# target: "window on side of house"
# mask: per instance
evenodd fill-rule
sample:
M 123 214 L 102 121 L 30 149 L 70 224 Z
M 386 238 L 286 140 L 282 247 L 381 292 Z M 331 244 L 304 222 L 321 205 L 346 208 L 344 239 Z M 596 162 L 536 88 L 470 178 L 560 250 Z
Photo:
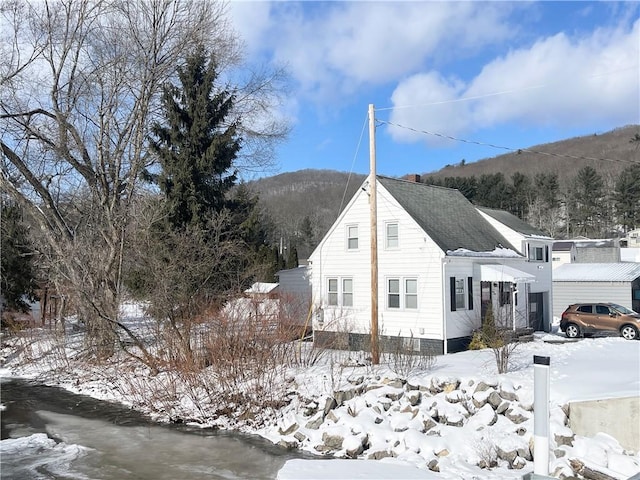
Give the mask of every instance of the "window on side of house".
M 353 306 L 353 280 L 350 278 L 343 278 L 342 281 L 342 306 L 349 307 Z
M 418 303 L 417 278 L 389 278 L 387 281 L 387 308 L 392 309 L 418 309 Z
M 466 299 L 465 278 L 455 278 L 455 304 L 457 310 L 465 309 L 466 305 L 465 301 Z
M 462 310 L 473 310 L 474 306 L 473 295 L 473 277 L 449 277 L 450 303 L 450 307 L 451 311 Z
M 358 225 L 347 225 L 347 250 L 358 250 Z
M 398 223 L 386 223 L 386 247 L 390 249 L 399 248 L 399 236 Z
M 387 284 L 387 308 L 400 309 L 400 280 L 396 278 L 388 279 Z
M 530 262 L 549 262 L 549 246 L 537 246 L 529 244 L 528 247 L 528 257 Z
M 405 279 L 404 285 L 405 287 L 405 296 L 404 294 L 405 302 L 405 309 L 418 309 L 417 300 L 417 279 L 412 278 L 410 279 Z
M 328 295 L 327 302 L 328 300 L 328 305 L 333 306 L 338 306 L 338 278 L 329 278 L 328 280 L 327 289 Z
M 327 279 L 327 304 L 330 306 L 352 307 L 354 303 L 353 290 L 353 279 L 347 277 L 343 278 L 333 277 Z

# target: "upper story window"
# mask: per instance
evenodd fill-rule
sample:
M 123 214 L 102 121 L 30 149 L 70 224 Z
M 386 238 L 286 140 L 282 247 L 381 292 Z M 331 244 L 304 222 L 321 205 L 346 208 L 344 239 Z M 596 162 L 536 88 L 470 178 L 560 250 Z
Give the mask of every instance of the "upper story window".
M 399 244 L 398 223 L 386 223 L 386 247 L 391 249 L 394 248 L 398 248 Z
M 528 257 L 530 262 L 548 262 L 549 254 L 549 246 L 537 246 L 530 244 L 528 246 Z
M 347 225 L 347 250 L 354 250 L 358 249 L 358 225 Z

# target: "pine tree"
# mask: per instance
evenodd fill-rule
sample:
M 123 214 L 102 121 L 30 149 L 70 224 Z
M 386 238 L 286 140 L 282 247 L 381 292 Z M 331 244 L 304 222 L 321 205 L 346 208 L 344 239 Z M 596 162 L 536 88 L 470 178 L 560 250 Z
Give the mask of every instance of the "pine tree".
M 621 172 L 616 182 L 614 198 L 617 221 L 627 231 L 631 230 L 640 226 L 640 164 L 635 164 L 627 167 Z
M 2 246 L 0 250 L 1 255 L 1 289 L 4 305 L 1 306 L 15 310 L 25 312 L 29 309 L 29 305 L 25 302 L 25 298 L 34 301 L 35 297 L 34 291 L 36 286 L 35 271 L 32 259 L 33 252 L 28 240 L 28 232 L 22 220 L 21 210 L 16 205 L 5 203 L 1 209 L 1 233 L 0 242 Z
M 570 191 L 570 214 L 571 224 L 574 234 L 589 236 L 598 236 L 601 232 L 601 220 L 602 202 L 604 198 L 604 188 L 602 176 L 592 167 L 586 166 L 579 170 L 573 181 Z
M 166 119 L 166 125 L 155 124 L 152 130 L 155 138 L 151 143 L 152 151 L 158 156 L 161 170 L 156 180 L 165 197 L 168 221 L 173 228 L 181 229 L 188 225 L 204 225 L 209 213 L 218 212 L 225 206 L 227 192 L 236 183 L 237 172 L 233 170 L 234 161 L 241 147 L 237 122 L 229 122 L 229 117 L 234 106 L 235 94 L 225 89 L 214 90 L 218 75 L 217 66 L 214 58 L 208 59 L 204 49 L 200 49 L 186 59 L 186 64 L 178 69 L 179 86 L 166 85 L 163 92 L 162 103 Z

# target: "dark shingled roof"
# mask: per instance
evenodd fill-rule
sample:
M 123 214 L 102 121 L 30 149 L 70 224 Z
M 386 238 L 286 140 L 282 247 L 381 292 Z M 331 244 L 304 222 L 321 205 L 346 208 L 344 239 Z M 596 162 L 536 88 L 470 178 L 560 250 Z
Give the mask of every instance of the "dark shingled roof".
M 484 207 L 478 207 L 478 209 L 515 231 L 525 235 L 547 236 L 544 232 L 528 224 L 516 216 L 504 210 L 493 209 Z
M 476 252 L 492 252 L 496 247 L 512 248 L 508 242 L 475 208 L 458 190 L 380 176 L 376 176 L 379 182 L 400 204 L 445 253 L 461 248 Z

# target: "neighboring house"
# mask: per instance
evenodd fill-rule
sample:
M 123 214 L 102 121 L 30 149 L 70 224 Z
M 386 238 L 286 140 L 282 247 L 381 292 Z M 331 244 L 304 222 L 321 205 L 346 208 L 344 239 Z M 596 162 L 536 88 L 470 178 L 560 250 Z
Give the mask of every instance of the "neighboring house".
M 630 262 L 622 263 L 588 263 L 566 264 L 554 269 L 553 275 L 554 305 L 553 312 L 554 316 L 559 317 L 569 304 L 588 302 L 612 302 L 640 312 L 640 263 Z
M 553 242 L 553 251 L 552 256 L 554 269 L 561 265 L 568 263 L 616 263 L 621 261 L 621 249 L 618 239 L 597 239 L 578 238 Z
M 549 253 L 552 240 L 528 228 L 522 232 L 477 209 L 457 190 L 379 176 L 377 186 L 378 328 L 383 349 L 385 343 L 401 337 L 413 350 L 441 354 L 465 349 L 474 330 L 478 328 L 490 306 L 497 320 L 516 328 L 529 328 L 531 311 L 541 318 L 534 326 L 549 330 L 551 318 L 551 273 Z M 363 349 L 368 344 L 371 322 L 371 253 L 369 182 L 365 181 L 310 257 L 310 279 L 317 312 L 314 318 L 314 342 L 328 345 L 342 343 L 353 349 Z
M 306 331 L 311 331 L 311 320 L 312 292 L 309 277 L 309 268 L 305 265 L 294 268 L 279 271 L 275 274 L 279 281 L 279 295 L 283 303 L 282 309 L 289 323 L 296 325 L 303 325 Z
M 635 229 L 628 232 L 625 238 L 621 240 L 625 245 L 624 246 L 632 248 L 640 248 L 640 229 Z
M 527 257 L 530 263 L 535 265 L 536 271 L 536 281 L 528 285 L 528 312 L 529 326 L 537 330 L 550 330 L 544 327 L 550 325 L 551 319 L 550 307 L 553 303 L 552 265 L 551 252 L 554 242 L 552 238 L 510 213 L 505 211 L 481 207 L 477 210 L 502 234 L 517 251 Z

